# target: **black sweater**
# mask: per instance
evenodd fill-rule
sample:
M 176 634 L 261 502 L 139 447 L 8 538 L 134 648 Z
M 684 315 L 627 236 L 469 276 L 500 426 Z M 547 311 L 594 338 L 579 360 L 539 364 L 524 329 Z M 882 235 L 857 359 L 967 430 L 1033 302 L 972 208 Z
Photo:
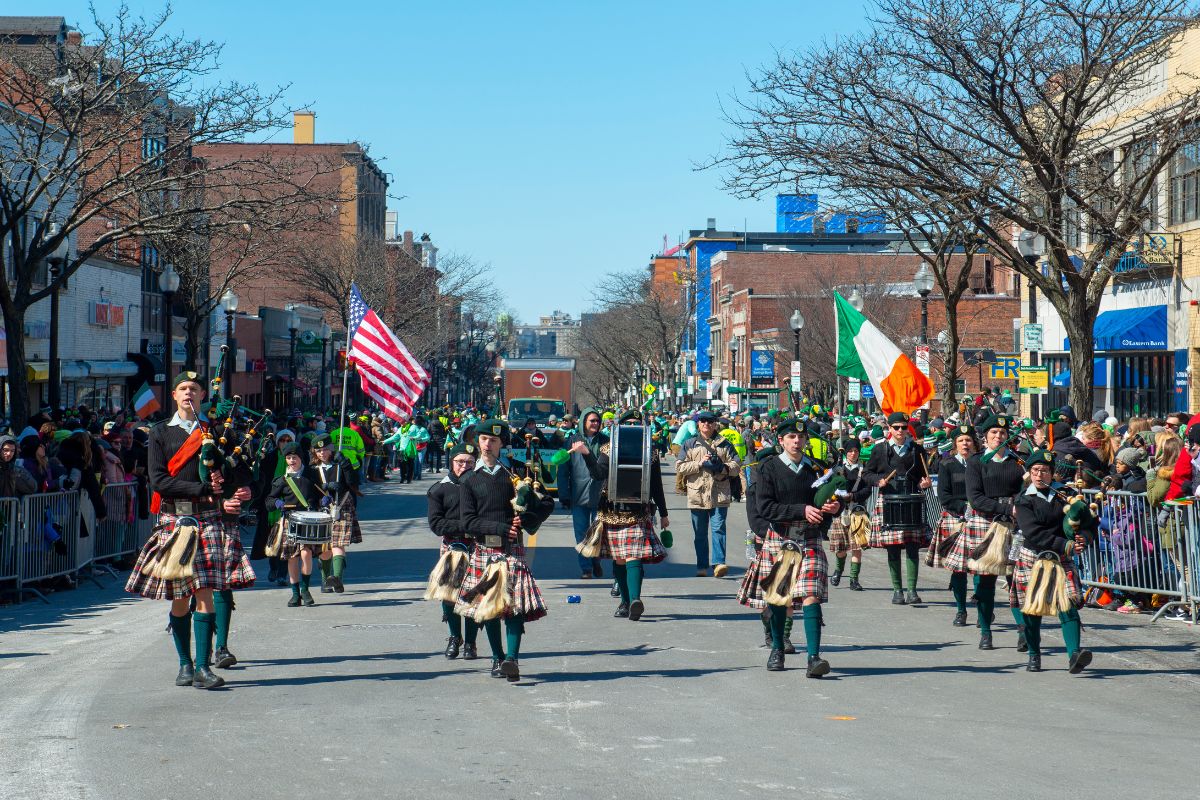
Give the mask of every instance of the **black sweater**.
M 885 442 L 874 447 L 866 467 L 865 480 L 872 484 L 876 484 L 895 470 L 895 474 L 886 486 L 880 489 L 881 493 L 886 495 L 918 493 L 919 481 L 927 476 L 923 463 L 923 453 L 915 443 L 910 442 L 907 450 L 903 455 L 897 454 L 891 443 Z M 902 488 L 904 478 L 908 478 L 907 488 Z
M 866 477 L 865 464 L 860 461 L 856 466 L 844 461 L 834 468 L 836 472 L 843 475 L 846 479 L 848 484 L 847 489 L 852 494 L 852 504 L 865 504 L 871 496 L 873 485 Z
M 1049 550 L 1062 556 L 1073 553 L 1073 539 L 1069 539 L 1062 528 L 1065 516 L 1066 503 L 1056 495 L 1048 502 L 1042 495 L 1023 493 L 1016 500 L 1016 522 L 1024 538 L 1023 547 L 1036 552 Z M 1079 532 L 1089 541 L 1093 540 L 1098 522 L 1093 518 L 1080 527 Z
M 350 491 L 354 485 L 355 472 L 347 459 L 339 453 L 334 455 L 333 460 L 328 464 L 314 463 L 305 468 L 303 475 L 315 485 L 320 487 L 335 502 L 341 502 Z
M 816 490 L 811 484 L 821 476 L 809 465 L 805 463 L 798 473 L 794 473 L 778 456 L 762 462 L 758 468 L 758 477 L 755 483 L 755 499 L 757 514 L 762 520 L 776 527 L 786 522 L 805 523 L 805 507 L 813 505 Z M 821 524 L 812 527 L 822 531 L 827 530 L 832 520 L 831 515 L 826 515 Z
M 939 502 L 942 508 L 951 514 L 961 517 L 965 514 L 967 501 L 966 466 L 953 456 L 943 460 L 939 470 L 937 493 Z
M 161 423 L 150 428 L 148 439 L 148 475 L 151 489 L 159 494 L 164 499 L 192 499 L 212 496 L 211 485 L 200 482 L 199 471 L 200 464 L 198 454 L 185 463 L 176 476 L 169 475 L 167 466 L 171 458 L 182 446 L 189 435 L 183 428 Z
M 464 537 L 464 524 L 461 516 L 462 506 L 461 500 L 462 484 L 459 479 L 451 473 L 429 488 L 427 493 L 428 507 L 427 519 L 434 534 L 441 537 Z
M 1013 503 L 1008 498 L 1015 498 L 1025 490 L 1024 469 L 1011 455 L 1003 461 L 990 460 L 984 463 L 978 454 L 967 461 L 966 482 L 968 499 L 973 510 L 979 515 L 991 519 L 1001 515 L 1013 516 Z
M 491 535 L 507 536 L 517 512 L 513 509 L 512 501 L 515 496 L 515 489 L 508 471 L 501 469 L 492 475 L 482 468 L 478 468 L 464 479 L 460 500 L 464 533 L 480 540 Z M 536 515 L 543 521 L 553 512 L 554 502 L 552 498 L 544 498 L 537 507 L 528 509 L 526 513 Z
M 322 495 L 316 485 L 303 474 L 290 476 L 307 504 L 307 508 L 300 501 L 286 480 L 287 474 L 274 478 L 267 500 L 267 510 L 274 510 L 276 506 L 276 501 L 282 499 L 284 504 L 284 510 L 295 510 L 320 511 Z

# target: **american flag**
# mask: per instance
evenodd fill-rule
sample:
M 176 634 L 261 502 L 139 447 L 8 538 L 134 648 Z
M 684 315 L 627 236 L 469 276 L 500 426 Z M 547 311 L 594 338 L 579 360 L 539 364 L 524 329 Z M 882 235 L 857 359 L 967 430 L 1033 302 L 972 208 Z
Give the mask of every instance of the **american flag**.
M 357 286 L 352 284 L 349 305 L 350 328 L 349 333 L 349 356 L 354 362 L 359 373 L 362 390 L 377 403 L 389 417 L 400 422 L 412 416 L 413 406 L 428 384 L 430 376 L 405 346 L 366 304 Z

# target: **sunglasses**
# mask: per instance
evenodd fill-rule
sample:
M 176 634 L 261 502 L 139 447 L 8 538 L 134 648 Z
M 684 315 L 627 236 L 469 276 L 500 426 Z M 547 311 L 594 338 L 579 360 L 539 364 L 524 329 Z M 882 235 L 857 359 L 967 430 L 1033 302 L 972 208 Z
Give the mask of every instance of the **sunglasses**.
M 890 426 L 892 430 L 900 431 L 907 430 L 908 426 L 900 424 L 901 425 L 894 425 Z

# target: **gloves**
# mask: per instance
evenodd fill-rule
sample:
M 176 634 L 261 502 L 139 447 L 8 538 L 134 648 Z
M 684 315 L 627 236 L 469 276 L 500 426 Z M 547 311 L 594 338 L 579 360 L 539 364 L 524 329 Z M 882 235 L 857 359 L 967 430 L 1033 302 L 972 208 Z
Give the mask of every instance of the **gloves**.
M 274 508 L 281 511 L 284 507 L 284 501 L 281 499 L 277 499 L 274 503 Z
M 323 496 L 320 501 L 320 507 L 324 508 L 330 505 L 332 501 L 332 498 L 328 496 Z

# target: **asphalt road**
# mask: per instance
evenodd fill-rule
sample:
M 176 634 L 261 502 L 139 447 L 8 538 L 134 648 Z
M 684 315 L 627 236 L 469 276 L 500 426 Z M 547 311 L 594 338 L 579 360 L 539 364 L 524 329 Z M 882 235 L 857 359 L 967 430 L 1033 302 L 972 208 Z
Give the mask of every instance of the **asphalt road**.
M 116 579 L 0 610 L 0 799 L 345 797 L 638 798 L 814 797 L 818 798 L 1057 797 L 1191 797 L 1200 783 L 1200 635 L 1185 625 L 1085 610 L 1084 642 L 1097 653 L 1092 670 L 1070 677 L 1056 624 L 1047 623 L 1045 673 L 1028 675 L 1003 608 L 994 652 L 978 651 L 975 628 L 954 628 L 945 572 L 926 570 L 920 585 L 925 607 L 892 607 L 883 558 L 869 553 L 860 594 L 836 587 L 826 608 L 825 653 L 834 670 L 825 680 L 806 680 L 799 654 L 784 673 L 767 673 L 760 622 L 733 600 L 743 566 L 744 509 L 736 505 L 730 517 L 730 578 L 697 578 L 683 499 L 670 493 L 676 542 L 667 563 L 648 568 L 645 617 L 637 623 L 615 618 L 607 582 L 579 580 L 568 517 L 560 512 L 541 531 L 532 561 L 551 614 L 529 626 L 522 653 L 523 680 L 514 686 L 488 677 L 489 659 L 446 661 L 439 608 L 419 598 L 438 551 L 424 520 L 426 482 L 374 487 L 362 507 L 366 542 L 351 551 L 345 595 L 318 595 L 316 608 L 286 609 L 287 590 L 264 586 L 238 593 L 231 647 L 241 660 L 220 692 L 174 687 L 175 653 L 164 629 L 167 605 L 126 596 Z

